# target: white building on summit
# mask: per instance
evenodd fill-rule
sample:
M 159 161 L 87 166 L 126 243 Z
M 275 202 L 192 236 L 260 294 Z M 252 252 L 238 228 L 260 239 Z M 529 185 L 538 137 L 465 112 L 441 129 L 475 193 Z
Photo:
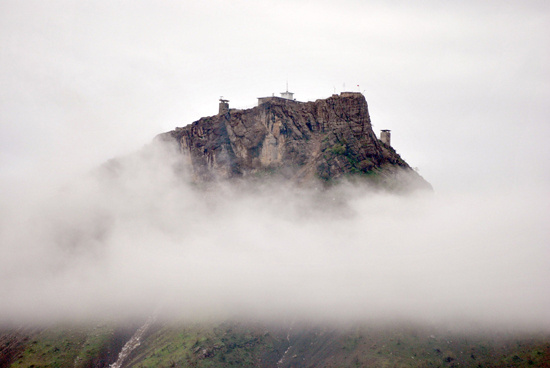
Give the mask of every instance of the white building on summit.
M 296 101 L 293 96 L 294 94 L 293 92 L 289 92 L 288 89 L 288 84 L 286 90 L 286 91 L 280 93 L 280 97 L 278 97 L 273 94 L 272 96 L 268 97 L 262 97 L 258 98 L 258 106 L 266 102 L 279 99 L 280 100 L 287 100 Z
M 281 92 L 280 94 L 282 98 L 289 99 L 289 100 L 293 100 L 295 99 L 293 97 L 294 93 L 288 91 L 288 87 L 287 90 L 285 92 Z

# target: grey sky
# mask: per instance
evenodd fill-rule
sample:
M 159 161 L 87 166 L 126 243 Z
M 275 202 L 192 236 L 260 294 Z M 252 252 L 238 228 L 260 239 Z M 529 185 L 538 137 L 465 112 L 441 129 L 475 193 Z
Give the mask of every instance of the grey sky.
M 495 185 L 494 181 L 513 181 L 511 172 L 522 171 L 522 176 L 548 183 L 550 179 L 541 166 L 550 156 L 546 142 L 549 137 L 550 59 L 550 5 L 543 1 L 503 1 L 496 3 L 462 2 L 451 5 L 438 2 L 290 1 L 176 1 L 170 2 L 6 1 L 0 2 L 0 124 L 2 177 L 41 170 L 72 174 L 74 168 L 86 169 L 113 156 L 141 147 L 156 134 L 216 113 L 218 97 L 222 94 L 235 107 L 252 107 L 256 97 L 284 90 L 286 82 L 299 100 L 324 98 L 343 89 L 365 91 L 375 129 L 392 128 L 394 147 L 439 190 Z

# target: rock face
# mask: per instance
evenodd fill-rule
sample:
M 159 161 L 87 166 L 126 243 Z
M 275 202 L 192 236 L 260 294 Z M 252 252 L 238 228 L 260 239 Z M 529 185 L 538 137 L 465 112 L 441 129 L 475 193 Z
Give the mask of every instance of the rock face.
M 161 139 L 176 139 L 181 151 L 189 160 L 196 181 L 275 175 L 300 182 L 316 179 L 331 181 L 353 176 L 362 177 L 374 183 L 399 189 L 412 188 L 431 188 L 392 148 L 377 138 L 372 129 L 367 103 L 363 95 L 359 93 L 346 92 L 324 99 L 306 103 L 282 98 L 268 98 L 258 106 L 247 110 L 221 109 L 218 115 L 203 118 L 185 127 L 161 135 Z

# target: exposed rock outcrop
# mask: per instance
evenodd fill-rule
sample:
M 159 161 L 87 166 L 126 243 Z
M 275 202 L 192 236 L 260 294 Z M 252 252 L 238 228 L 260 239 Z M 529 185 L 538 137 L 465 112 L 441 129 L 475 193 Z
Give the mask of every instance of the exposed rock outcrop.
M 363 95 L 359 93 L 346 92 L 313 102 L 301 102 L 279 98 L 270 99 L 256 107 L 245 110 L 228 109 L 217 115 L 203 118 L 185 127 L 160 135 L 162 139 L 176 139 L 182 153 L 189 159 L 195 181 L 269 175 L 278 175 L 300 182 L 316 179 L 332 181 L 347 177 L 361 177 L 374 183 L 395 189 L 432 188 L 392 148 L 378 139 L 372 129 L 367 103 Z

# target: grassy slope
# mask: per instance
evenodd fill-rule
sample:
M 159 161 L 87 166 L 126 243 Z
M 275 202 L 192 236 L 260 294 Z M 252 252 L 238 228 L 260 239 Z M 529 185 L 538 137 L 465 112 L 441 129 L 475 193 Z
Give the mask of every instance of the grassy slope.
M 436 334 L 429 331 L 407 328 L 393 328 L 377 329 L 362 327 L 340 331 L 334 329 L 314 327 L 272 330 L 272 328 L 225 323 L 220 325 L 175 327 L 160 326 L 144 340 L 127 365 L 133 367 L 275 367 L 284 354 L 284 360 L 277 366 L 284 367 L 362 367 L 366 366 L 391 367 L 550 367 L 550 336 L 502 336 L 451 334 Z
M 265 329 L 257 326 L 247 326 L 231 323 L 224 323 L 216 325 L 204 324 L 196 324 L 179 327 L 160 326 L 145 339 L 127 363 L 128 366 L 141 367 L 169 367 L 174 366 L 199 367 L 255 367 L 260 363 L 262 354 L 274 350 L 274 345 L 279 342 Z
M 325 327 L 277 327 L 253 324 L 225 323 L 217 324 L 155 325 L 124 365 L 130 367 L 349 367 L 550 367 L 550 335 L 502 335 L 498 336 L 484 335 L 440 333 L 424 329 L 394 327 L 390 328 L 358 327 L 342 330 Z M 23 347 L 10 365 L 0 365 L 14 367 L 103 367 L 116 359 L 116 350 L 107 357 L 108 347 L 119 349 L 130 334 L 117 338 L 115 329 L 107 326 L 98 326 L 91 328 L 52 328 L 29 334 Z
M 40 367 L 69 367 L 82 368 L 107 365 L 109 360 L 116 356 L 127 336 L 116 332 L 112 326 L 100 325 L 93 327 L 72 327 L 60 326 L 27 333 L 23 339 L 24 343 L 18 349 L 17 353 L 8 360 L 0 361 L 0 367 L 8 366 L 15 368 Z

